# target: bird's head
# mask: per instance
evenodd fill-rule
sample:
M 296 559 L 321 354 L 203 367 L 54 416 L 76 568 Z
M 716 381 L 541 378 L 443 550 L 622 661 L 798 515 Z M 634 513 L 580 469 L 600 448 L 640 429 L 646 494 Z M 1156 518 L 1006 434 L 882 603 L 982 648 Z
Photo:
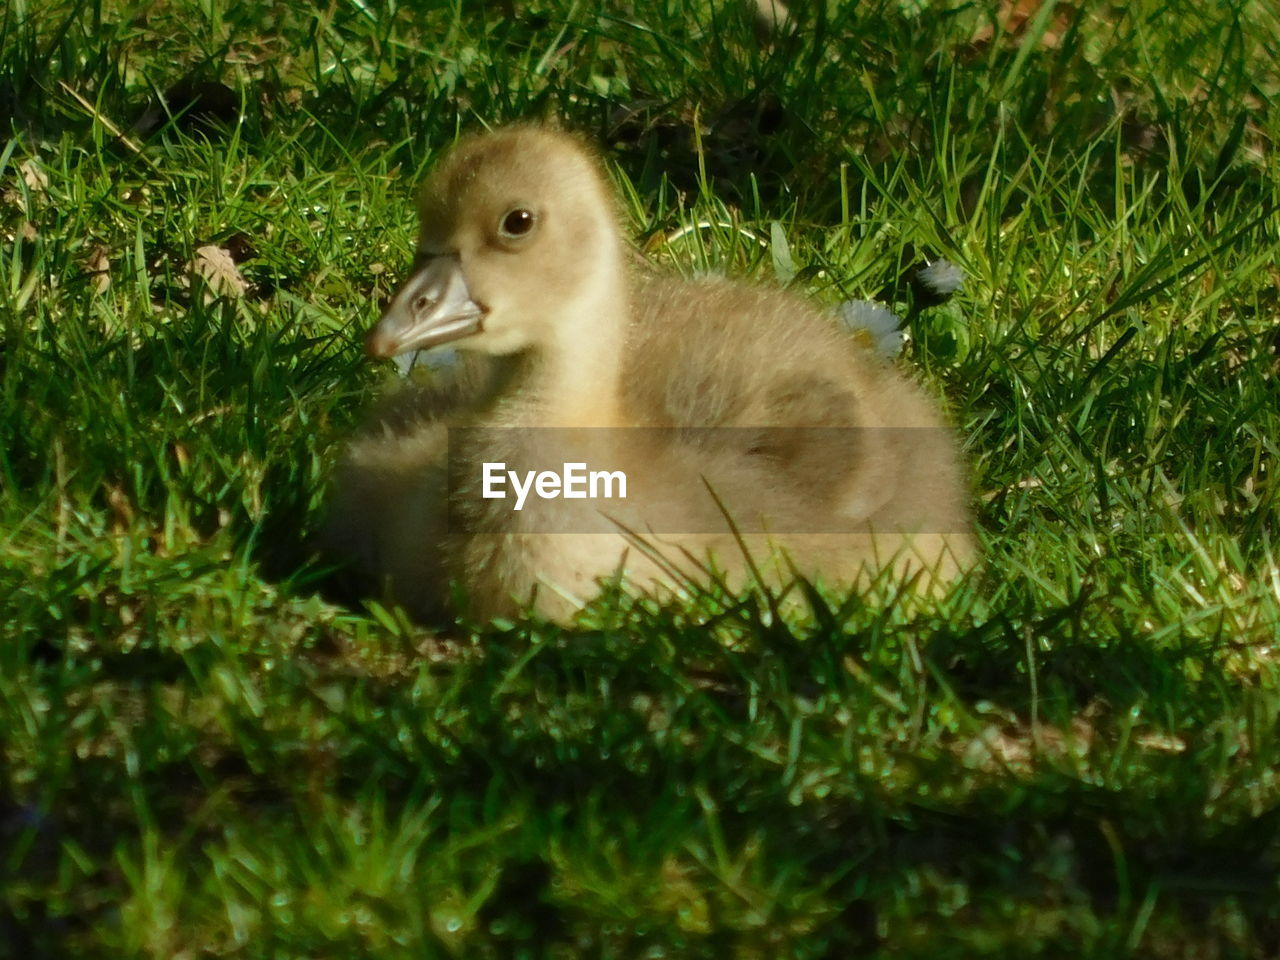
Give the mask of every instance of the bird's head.
M 424 182 L 418 201 L 421 225 L 416 258 L 411 273 L 367 337 L 367 352 L 381 358 L 452 342 L 457 348 L 496 355 L 514 354 L 541 346 L 575 318 L 587 323 L 606 285 L 617 280 L 619 239 L 610 192 L 597 162 L 588 149 L 571 135 L 541 127 L 520 126 L 465 137 L 447 154 Z

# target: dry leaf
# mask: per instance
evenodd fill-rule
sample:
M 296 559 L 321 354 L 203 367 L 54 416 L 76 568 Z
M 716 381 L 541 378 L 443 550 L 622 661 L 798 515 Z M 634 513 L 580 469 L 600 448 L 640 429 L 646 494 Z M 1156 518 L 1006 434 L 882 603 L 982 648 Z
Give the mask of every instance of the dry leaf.
M 1082 716 L 1072 720 L 1069 732 L 1049 724 L 1026 724 L 1020 722 L 1003 726 L 990 724 L 966 744 L 957 745 L 957 752 L 968 766 L 989 771 L 1002 766 L 1012 772 L 1025 773 L 1030 770 L 1037 755 L 1059 761 L 1069 758 L 1084 760 L 1092 748 L 1095 732 L 1091 723 Z
M 994 760 L 1006 766 L 1024 766 L 1029 763 L 1033 754 L 1029 738 L 1012 736 L 1004 732 L 995 724 L 986 726 L 979 736 L 969 741 L 962 751 L 962 756 L 967 766 L 989 770 L 995 768 Z
M 93 247 L 86 261 L 86 268 L 90 276 L 90 283 L 95 292 L 101 294 L 106 292 L 111 284 L 109 250 L 107 246 L 99 244 Z
M 114 533 L 121 533 L 128 529 L 134 518 L 134 513 L 127 495 L 122 488 L 114 484 L 106 483 L 107 502 L 112 514 L 112 528 Z
M 1002 0 L 996 11 L 996 19 L 1002 31 L 1015 40 L 1020 40 L 1031 22 L 1045 5 L 1046 0 Z M 1072 9 L 1070 4 L 1063 4 L 1060 9 L 1054 11 L 1052 18 L 1039 40 L 1039 46 L 1049 49 L 1057 49 L 1070 26 Z M 977 29 L 970 41 L 976 43 L 985 43 L 992 39 L 995 31 L 991 23 L 986 22 Z
M 1146 750 L 1168 753 L 1183 753 L 1186 749 L 1186 744 L 1184 740 L 1177 736 L 1152 732 L 1138 735 L 1135 739 L 1136 744 Z
M 50 181 L 46 173 L 32 160 L 28 159 L 20 165 L 19 170 L 28 189 L 34 194 L 42 196 L 47 193 Z
M 189 270 L 193 278 L 198 277 L 204 281 L 212 295 L 234 297 L 243 297 L 248 289 L 248 284 L 244 279 L 229 251 L 216 245 L 206 245 L 197 249 L 195 257 L 189 266 Z

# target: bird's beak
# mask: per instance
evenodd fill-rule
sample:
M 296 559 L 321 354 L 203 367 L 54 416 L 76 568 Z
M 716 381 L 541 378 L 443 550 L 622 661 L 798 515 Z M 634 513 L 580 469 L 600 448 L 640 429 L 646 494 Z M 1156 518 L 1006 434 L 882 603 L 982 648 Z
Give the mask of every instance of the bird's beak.
M 486 310 L 472 299 L 457 255 L 432 256 L 406 280 L 385 310 L 380 320 L 366 336 L 366 352 L 373 357 L 391 357 L 408 351 L 425 349 L 480 332 Z

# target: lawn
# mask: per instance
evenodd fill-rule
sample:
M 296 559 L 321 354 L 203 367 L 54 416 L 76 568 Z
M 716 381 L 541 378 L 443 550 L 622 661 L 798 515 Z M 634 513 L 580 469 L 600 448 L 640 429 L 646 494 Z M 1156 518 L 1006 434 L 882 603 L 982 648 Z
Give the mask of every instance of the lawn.
M 969 4 L 918 0 L 794 4 L 792 24 L 769 37 L 732 2 L 424 4 L 350 0 L 315 6 L 259 0 L 6 0 L 0 16 L 0 746 L 0 958 L 433 957 L 787 958 L 1036 956 L 1273 957 L 1280 954 L 1280 571 L 1274 534 L 1280 514 L 1280 17 L 1269 0 Z M 528 620 L 424 630 L 387 605 L 336 597 L 328 569 L 308 554 L 338 447 L 397 370 L 362 357 L 361 337 L 412 258 L 415 183 L 460 130 L 536 116 L 561 118 L 601 144 L 639 254 L 672 271 L 720 270 L 795 287 L 824 302 L 879 299 L 908 321 L 911 339 L 898 361 L 944 399 L 970 458 L 985 564 L 940 600 L 810 594 L 802 611 L 776 617 L 766 596 L 700 597 L 680 609 L 607 594 L 570 630 Z M 964 270 L 960 292 L 932 305 L 915 272 L 940 256 Z

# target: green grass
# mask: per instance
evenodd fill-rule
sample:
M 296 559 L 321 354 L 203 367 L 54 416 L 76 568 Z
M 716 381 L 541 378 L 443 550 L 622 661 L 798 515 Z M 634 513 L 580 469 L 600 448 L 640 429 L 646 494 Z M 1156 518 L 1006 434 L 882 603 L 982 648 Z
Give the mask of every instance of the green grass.
M 985 4 L 795 3 L 799 28 L 764 47 L 732 3 L 529 3 L 509 22 L 498 4 L 413 5 L 11 0 L 0 13 L 0 320 L 0 957 L 914 957 L 1031 956 L 1270 957 L 1280 951 L 1280 595 L 1277 458 L 1280 425 L 1280 20 L 1265 0 L 1059 4 L 984 40 Z M 459 129 L 538 115 L 563 117 L 602 142 L 638 245 L 673 270 L 717 269 L 788 282 L 824 301 L 883 296 L 914 318 L 907 363 L 947 399 L 972 461 L 986 568 L 936 604 L 814 597 L 810 616 L 778 622 L 758 599 L 664 612 L 608 596 L 572 631 L 524 621 L 427 633 L 380 606 L 336 606 L 319 593 L 324 572 L 305 561 L 336 447 L 390 373 L 361 359 L 358 339 L 411 257 L 414 183 Z M 945 306 L 917 310 L 904 277 L 924 256 L 962 264 L 967 285 Z M 223 109 L 134 124 L 179 81 L 233 93 Z M 187 267 L 205 244 L 231 248 L 248 287 L 243 296 L 213 294 Z

